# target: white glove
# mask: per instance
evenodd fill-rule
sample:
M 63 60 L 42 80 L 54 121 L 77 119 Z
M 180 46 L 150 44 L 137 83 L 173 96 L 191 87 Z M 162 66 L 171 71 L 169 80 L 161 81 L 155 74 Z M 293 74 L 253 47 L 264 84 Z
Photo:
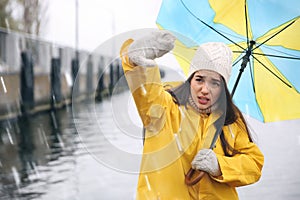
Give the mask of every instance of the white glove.
M 194 158 L 191 164 L 192 164 L 192 168 L 206 172 L 213 176 L 220 176 L 221 174 L 221 173 L 217 157 L 213 150 L 209 149 L 201 149 Z
M 136 65 L 141 66 L 147 67 L 151 67 L 156 66 L 154 59 L 162 56 L 170 51 L 174 48 L 175 36 L 173 35 L 169 32 L 165 30 L 160 30 L 151 33 L 148 35 L 140 39 L 134 41 L 130 46 L 128 50 L 128 56 L 130 61 Z

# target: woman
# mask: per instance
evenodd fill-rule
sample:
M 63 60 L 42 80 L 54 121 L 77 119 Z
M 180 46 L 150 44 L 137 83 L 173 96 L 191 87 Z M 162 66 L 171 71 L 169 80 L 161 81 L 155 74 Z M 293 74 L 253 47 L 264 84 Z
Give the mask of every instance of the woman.
M 188 79 L 181 85 L 175 89 L 166 91 L 162 85 L 160 78 L 159 71 L 154 59 L 159 57 L 172 50 L 174 46 L 175 37 L 167 31 L 158 31 L 136 41 L 130 39 L 125 42 L 121 49 L 122 64 L 127 81 L 135 101 L 138 111 L 146 130 L 146 136 L 144 146 L 137 191 L 137 199 L 228 199 L 233 200 L 238 198 L 235 187 L 251 184 L 259 180 L 264 160 L 263 156 L 258 147 L 253 143 L 242 114 L 232 101 L 226 85 L 230 77 L 232 61 L 232 53 L 228 47 L 221 43 L 207 43 L 199 46 L 191 63 Z M 185 183 L 186 175 L 191 168 L 205 172 L 203 178 L 197 183 L 190 186 Z M 211 150 L 208 144 L 212 140 L 206 140 L 218 130 L 218 125 L 222 132 Z

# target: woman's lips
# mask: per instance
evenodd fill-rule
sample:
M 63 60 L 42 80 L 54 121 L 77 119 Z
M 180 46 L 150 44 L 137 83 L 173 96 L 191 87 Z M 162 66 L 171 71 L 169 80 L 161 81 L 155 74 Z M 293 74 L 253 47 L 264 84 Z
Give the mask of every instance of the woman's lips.
M 208 104 L 209 100 L 209 98 L 203 97 L 198 97 L 198 103 L 204 105 Z

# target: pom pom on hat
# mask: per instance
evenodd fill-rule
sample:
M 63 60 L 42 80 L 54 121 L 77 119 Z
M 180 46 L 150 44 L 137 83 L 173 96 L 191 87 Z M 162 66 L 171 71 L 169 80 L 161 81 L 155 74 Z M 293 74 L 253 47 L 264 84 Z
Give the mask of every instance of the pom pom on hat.
M 230 48 L 226 45 L 224 43 L 216 42 L 208 42 L 210 43 L 205 43 L 199 46 L 191 62 L 191 63 L 188 76 L 189 77 L 195 72 L 202 69 L 214 71 L 220 74 L 225 80 L 227 84 L 228 82 L 231 74 L 232 64 L 232 52 Z

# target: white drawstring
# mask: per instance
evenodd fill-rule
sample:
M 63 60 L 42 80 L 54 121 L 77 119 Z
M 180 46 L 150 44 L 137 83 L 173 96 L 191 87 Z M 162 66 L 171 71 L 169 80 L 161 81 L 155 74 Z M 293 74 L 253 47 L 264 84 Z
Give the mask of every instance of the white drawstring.
M 182 151 L 182 147 L 177 134 L 176 132 L 174 135 L 178 149 L 181 153 Z
M 234 138 L 234 134 L 233 133 L 230 125 L 228 125 L 228 128 L 232 138 Z

